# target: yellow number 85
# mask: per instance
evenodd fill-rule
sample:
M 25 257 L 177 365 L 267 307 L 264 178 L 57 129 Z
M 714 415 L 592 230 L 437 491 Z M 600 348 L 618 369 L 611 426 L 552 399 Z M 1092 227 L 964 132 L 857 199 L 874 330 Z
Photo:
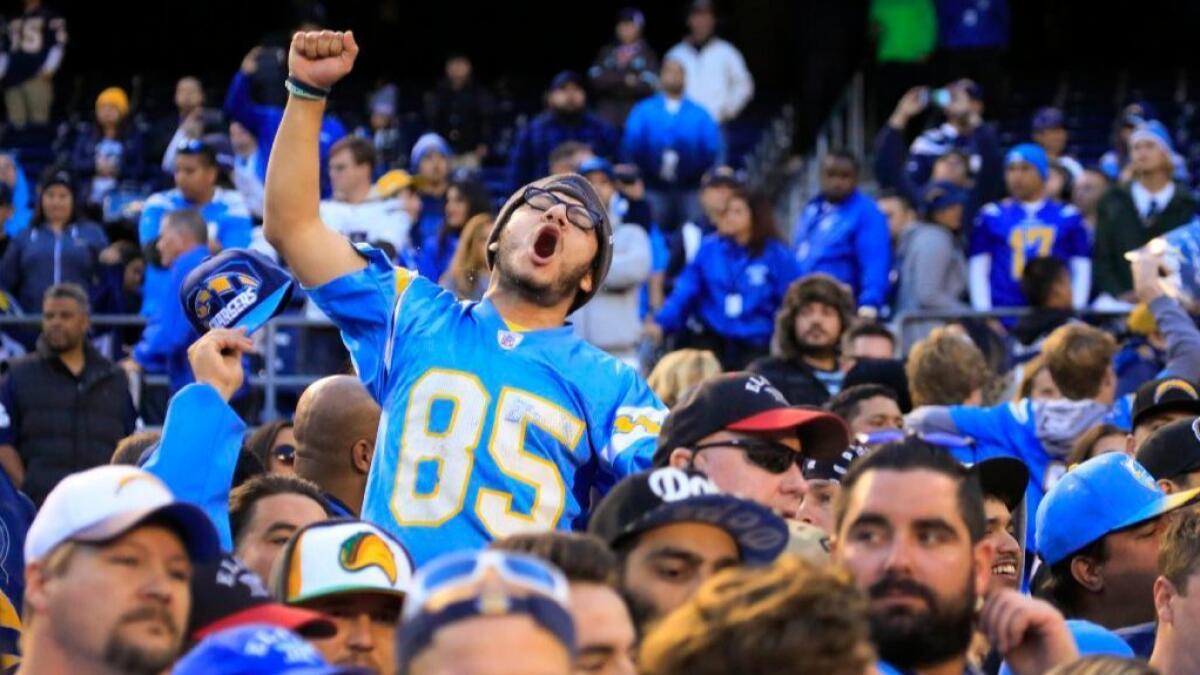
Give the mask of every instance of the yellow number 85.
M 405 412 L 391 510 L 399 525 L 436 527 L 458 515 L 463 508 L 491 397 L 477 376 L 456 370 L 430 369 L 413 384 Z M 513 511 L 513 493 L 493 487 L 479 487 L 473 509 L 488 532 L 497 538 L 524 531 L 554 529 L 565 507 L 566 487 L 555 463 L 525 450 L 524 444 L 527 427 L 534 424 L 572 451 L 581 439 L 585 426 L 582 421 L 558 405 L 521 389 L 504 387 L 493 410 L 493 422 L 487 449 L 500 472 L 508 479 L 531 487 L 535 496 L 528 515 Z M 420 465 L 429 462 L 437 463 L 437 479 L 432 491 L 418 492 L 417 484 Z M 453 407 L 448 423 L 440 432 L 429 429 L 432 409 L 439 400 Z

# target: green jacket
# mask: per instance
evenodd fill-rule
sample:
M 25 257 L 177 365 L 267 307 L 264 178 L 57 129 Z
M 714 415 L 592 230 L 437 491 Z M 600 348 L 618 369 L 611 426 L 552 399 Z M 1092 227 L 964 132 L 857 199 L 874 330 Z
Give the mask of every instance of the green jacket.
M 1096 293 L 1109 293 L 1115 297 L 1132 290 L 1131 264 L 1123 257 L 1126 252 L 1139 248 L 1149 241 L 1191 221 L 1195 215 L 1197 204 L 1186 186 L 1178 184 L 1171 200 L 1150 225 L 1144 224 L 1137 210 L 1129 185 L 1112 187 L 1102 198 L 1098 206 L 1093 262 L 1093 288 Z

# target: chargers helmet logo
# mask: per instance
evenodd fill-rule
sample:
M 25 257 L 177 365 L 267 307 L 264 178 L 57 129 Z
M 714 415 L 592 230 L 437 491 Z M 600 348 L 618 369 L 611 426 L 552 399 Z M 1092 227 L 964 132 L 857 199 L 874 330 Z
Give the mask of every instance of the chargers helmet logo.
M 206 278 L 202 284 L 192 291 L 188 304 L 196 318 L 211 328 L 225 328 L 231 326 L 243 313 L 254 305 L 258 298 L 258 290 L 261 285 L 260 279 L 243 272 L 221 272 Z
M 339 552 L 339 563 L 344 570 L 354 572 L 374 566 L 380 569 L 385 575 L 391 585 L 396 585 L 399 572 L 398 565 L 393 551 L 379 535 L 371 532 L 359 532 L 349 538 L 341 544 Z

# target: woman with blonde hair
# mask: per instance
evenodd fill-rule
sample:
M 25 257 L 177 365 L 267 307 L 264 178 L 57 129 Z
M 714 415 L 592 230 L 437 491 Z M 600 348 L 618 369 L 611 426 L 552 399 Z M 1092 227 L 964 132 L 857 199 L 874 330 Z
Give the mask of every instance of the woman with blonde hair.
M 491 215 L 482 213 L 471 217 L 464 225 L 456 250 L 449 266 L 438 282 L 441 286 L 455 293 L 460 299 L 471 300 L 480 300 L 489 283 L 489 270 L 486 259 L 486 245 L 488 236 L 492 228 L 493 220 Z
M 712 352 L 696 349 L 680 349 L 667 354 L 658 363 L 647 378 L 647 382 L 653 391 L 669 409 L 679 402 L 696 386 L 705 380 L 723 372 L 720 364 Z

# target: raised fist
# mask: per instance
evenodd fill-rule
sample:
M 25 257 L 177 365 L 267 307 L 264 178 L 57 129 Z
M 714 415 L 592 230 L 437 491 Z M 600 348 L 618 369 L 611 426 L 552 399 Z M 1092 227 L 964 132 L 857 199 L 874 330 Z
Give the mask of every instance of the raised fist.
M 327 31 L 298 32 L 293 37 L 288 58 L 289 74 L 307 84 L 328 89 L 350 72 L 358 52 L 358 47 L 351 32 L 336 32 Z

